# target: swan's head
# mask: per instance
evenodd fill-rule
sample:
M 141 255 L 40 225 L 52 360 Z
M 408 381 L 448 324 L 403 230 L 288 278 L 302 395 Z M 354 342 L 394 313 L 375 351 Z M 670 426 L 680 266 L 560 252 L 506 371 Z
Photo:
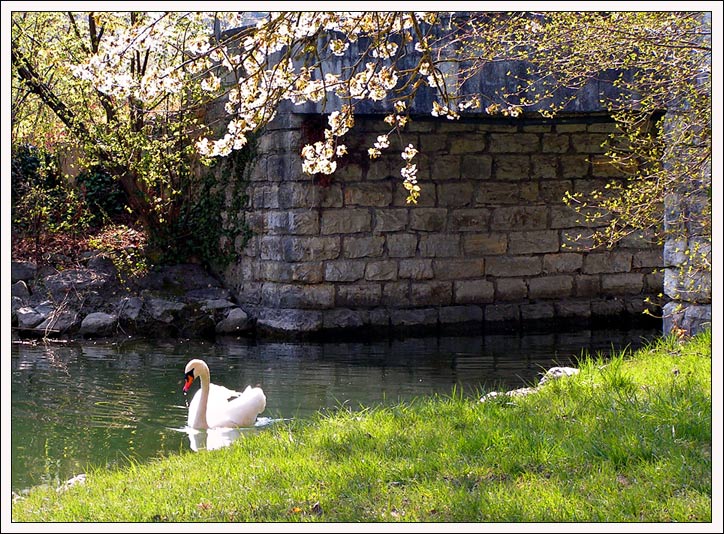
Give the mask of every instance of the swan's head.
M 187 363 L 185 370 L 185 380 L 183 388 L 183 392 L 186 393 L 189 389 L 196 378 L 200 375 L 202 371 L 206 370 L 208 373 L 208 368 L 206 364 L 201 360 L 197 359 L 193 359 Z

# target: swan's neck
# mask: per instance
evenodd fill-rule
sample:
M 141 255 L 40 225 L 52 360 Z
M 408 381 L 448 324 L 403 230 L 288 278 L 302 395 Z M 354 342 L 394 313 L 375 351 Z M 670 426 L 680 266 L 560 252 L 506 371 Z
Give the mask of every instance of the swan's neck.
M 210 379 L 208 369 L 201 368 L 199 371 L 199 378 L 201 386 L 200 389 L 200 397 L 193 427 L 199 429 L 208 429 L 207 416 L 208 399 L 210 390 Z

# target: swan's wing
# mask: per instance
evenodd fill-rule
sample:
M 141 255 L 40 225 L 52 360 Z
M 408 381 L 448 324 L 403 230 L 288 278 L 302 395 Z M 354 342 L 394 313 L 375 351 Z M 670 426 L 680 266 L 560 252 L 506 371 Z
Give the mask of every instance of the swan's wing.
M 221 427 L 245 427 L 254 425 L 257 415 L 265 409 L 266 403 L 266 397 L 261 389 L 248 386 L 244 392 L 238 392 L 216 384 L 211 384 L 209 394 L 207 410 L 207 421 L 210 428 Z
M 233 426 L 253 426 L 259 413 L 263 412 L 266 406 L 266 397 L 261 388 L 247 386 L 246 390 L 239 396 L 229 402 L 226 411 L 226 416 L 236 424 Z
M 223 386 L 211 383 L 210 385 L 209 402 L 228 402 L 235 398 L 240 396 L 244 393 L 232 390 Z

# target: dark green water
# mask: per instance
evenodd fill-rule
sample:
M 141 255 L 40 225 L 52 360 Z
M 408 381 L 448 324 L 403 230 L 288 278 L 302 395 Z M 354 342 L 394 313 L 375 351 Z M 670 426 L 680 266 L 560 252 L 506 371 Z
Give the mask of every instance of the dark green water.
M 229 339 L 210 343 L 174 340 L 109 343 L 13 343 L 11 350 L 11 425 L 12 491 L 40 484 L 56 485 L 95 466 L 126 466 L 131 460 L 140 462 L 194 448 L 213 448 L 214 435 L 189 435 L 185 428 L 187 411 L 181 389 L 185 364 L 190 358 L 205 358 L 211 370 L 212 382 L 237 390 L 249 384 L 260 384 L 267 395 L 267 407 L 256 429 L 245 429 L 223 438 L 235 438 L 247 432 L 260 432 L 280 419 L 303 418 L 344 405 L 352 407 L 392 404 L 419 396 L 451 393 L 455 387 L 474 400 L 484 391 L 522 387 L 536 381 L 540 371 L 555 365 L 572 365 L 585 350 L 592 354 L 609 352 L 611 348 L 636 347 L 659 336 L 659 329 L 613 330 L 542 334 L 433 337 L 361 342 L 296 343 Z

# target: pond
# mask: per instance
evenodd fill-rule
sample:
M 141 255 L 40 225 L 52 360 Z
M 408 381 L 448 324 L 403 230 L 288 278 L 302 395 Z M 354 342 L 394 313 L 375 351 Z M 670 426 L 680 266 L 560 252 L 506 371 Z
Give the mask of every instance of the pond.
M 259 432 L 281 420 L 308 417 L 343 406 L 353 409 L 390 404 L 432 394 L 449 395 L 455 389 L 475 400 L 485 391 L 517 388 L 536 382 L 541 371 L 556 365 L 575 365 L 577 357 L 587 352 L 593 355 L 627 347 L 636 348 L 660 336 L 659 327 L 633 330 L 585 330 L 570 332 L 427 337 L 315 343 L 227 338 L 211 342 L 176 340 L 133 340 L 109 342 L 29 343 L 13 342 L 11 350 L 11 484 L 14 492 L 42 483 L 55 486 L 94 467 L 123 467 L 131 461 L 141 462 L 169 454 L 218 446 L 212 435 L 187 433 L 185 397 L 182 392 L 185 363 L 192 358 L 202 358 L 209 364 L 212 382 L 240 390 L 248 384 L 261 386 L 267 395 L 267 406 L 256 427 L 220 437 L 226 443 L 248 432 Z M 188 398 L 197 390 L 197 380 Z

